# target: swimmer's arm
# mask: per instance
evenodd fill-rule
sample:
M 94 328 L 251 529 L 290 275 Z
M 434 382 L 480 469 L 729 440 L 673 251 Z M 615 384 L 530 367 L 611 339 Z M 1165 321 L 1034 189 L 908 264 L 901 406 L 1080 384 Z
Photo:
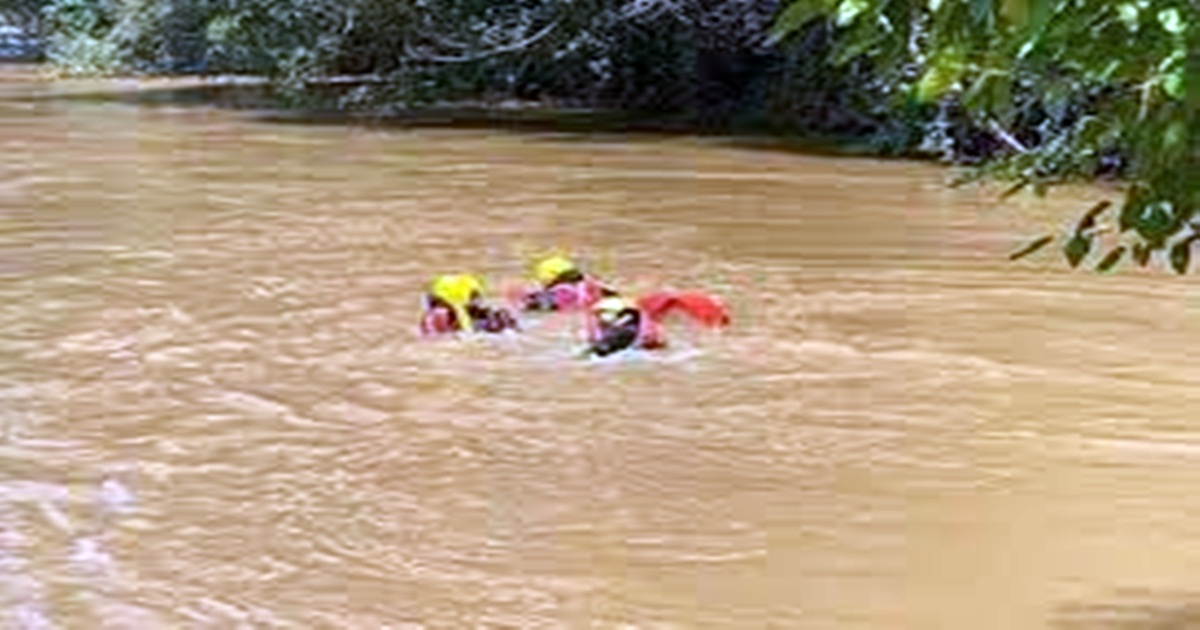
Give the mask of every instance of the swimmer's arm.
M 633 346 L 637 339 L 637 329 L 620 328 L 594 342 L 581 354 L 585 358 L 594 355 L 598 357 L 604 357 Z
M 554 311 L 557 307 L 557 303 L 554 296 L 550 291 L 544 290 L 539 290 L 526 295 L 523 300 L 523 306 L 524 310 L 535 311 Z
M 504 309 L 486 309 L 475 318 L 474 323 L 474 329 L 479 332 L 498 333 L 507 330 L 519 331 L 521 330 L 518 320 L 508 311 Z
M 601 358 L 617 352 L 620 348 L 616 348 L 596 343 L 598 344 L 592 344 L 578 352 L 578 358 L 584 359 L 593 358 L 591 357 Z
M 613 347 L 612 344 L 608 344 L 601 342 L 595 342 L 582 349 L 579 353 L 580 358 L 587 358 L 596 357 L 601 358 L 617 352 L 620 348 Z

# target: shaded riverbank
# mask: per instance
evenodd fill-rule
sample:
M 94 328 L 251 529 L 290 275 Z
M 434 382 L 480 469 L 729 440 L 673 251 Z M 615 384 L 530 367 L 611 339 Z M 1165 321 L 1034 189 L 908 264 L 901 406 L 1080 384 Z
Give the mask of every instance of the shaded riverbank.
M 699 138 L 725 145 L 827 155 L 857 155 L 879 157 L 879 148 L 861 138 L 848 135 L 790 133 L 759 121 L 704 121 L 689 113 L 668 114 L 575 106 L 565 102 L 537 102 L 500 99 L 397 107 L 384 105 L 346 106 L 353 92 L 364 84 L 357 79 L 330 82 L 324 89 L 311 91 L 301 102 L 289 96 L 265 79 L 256 77 L 141 77 L 57 80 L 48 66 L 25 66 L 23 74 L 32 78 L 42 74 L 46 90 L 20 95 L 21 100 L 115 103 L 148 107 L 213 107 L 237 111 L 261 121 L 314 125 L 344 125 L 386 128 L 455 128 L 588 137 Z M 910 153 L 896 158 L 924 160 L 933 156 Z

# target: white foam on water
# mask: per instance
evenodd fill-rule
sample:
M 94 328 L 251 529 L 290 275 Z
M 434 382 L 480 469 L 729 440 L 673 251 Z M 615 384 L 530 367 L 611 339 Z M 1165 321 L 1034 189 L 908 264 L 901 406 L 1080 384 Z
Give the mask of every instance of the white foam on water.
M 133 493 L 116 479 L 108 478 L 101 483 L 98 496 L 102 509 L 115 513 L 128 513 L 136 507 L 136 498 Z
M 54 627 L 45 613 L 42 605 L 31 602 L 25 602 L 15 607 L 11 617 L 15 627 L 19 630 L 50 630 Z

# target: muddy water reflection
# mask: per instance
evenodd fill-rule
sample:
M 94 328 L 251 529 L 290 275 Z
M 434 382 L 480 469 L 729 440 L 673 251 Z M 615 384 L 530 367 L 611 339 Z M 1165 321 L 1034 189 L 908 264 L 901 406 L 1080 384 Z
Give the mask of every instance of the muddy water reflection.
M 941 172 L 923 166 L 793 156 L 673 141 L 566 141 L 528 135 L 269 125 L 214 111 L 11 100 L 31 85 L 9 77 L 0 104 L 0 609 L 5 627 L 236 628 L 522 627 L 1038 628 L 1051 626 L 1071 610 L 1100 609 L 1129 589 L 1183 599 L 1200 581 L 1200 434 L 1200 372 L 1184 350 L 1200 341 L 1193 281 L 1129 272 L 1103 278 L 1002 261 L 1015 236 L 1037 229 L 1050 209 L 1030 202 L 997 208 L 977 192 L 944 190 Z M 692 286 L 724 294 L 736 308 L 735 327 L 718 338 L 673 331 L 679 344 L 665 356 L 597 365 L 571 361 L 572 327 L 544 319 L 521 339 L 422 344 L 413 336 L 418 292 L 431 273 L 466 267 L 498 280 L 522 274 L 523 255 L 553 243 L 576 247 L 603 273 L 629 287 Z

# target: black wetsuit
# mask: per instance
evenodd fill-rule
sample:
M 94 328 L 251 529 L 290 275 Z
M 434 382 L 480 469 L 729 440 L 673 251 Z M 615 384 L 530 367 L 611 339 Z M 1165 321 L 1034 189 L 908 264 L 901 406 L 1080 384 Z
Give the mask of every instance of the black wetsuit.
M 615 320 L 610 324 L 603 325 L 600 333 L 600 337 L 589 346 L 587 354 L 602 357 L 634 347 L 638 343 L 639 336 L 641 315 L 636 309 L 626 309 L 618 314 Z
M 510 329 L 519 330 L 518 322 L 512 314 L 506 309 L 474 305 L 468 305 L 467 311 L 473 321 L 474 326 L 477 331 L 495 333 Z
M 552 293 L 547 289 L 542 289 L 525 296 L 522 305 L 525 311 L 553 311 L 557 310 L 557 303 Z

